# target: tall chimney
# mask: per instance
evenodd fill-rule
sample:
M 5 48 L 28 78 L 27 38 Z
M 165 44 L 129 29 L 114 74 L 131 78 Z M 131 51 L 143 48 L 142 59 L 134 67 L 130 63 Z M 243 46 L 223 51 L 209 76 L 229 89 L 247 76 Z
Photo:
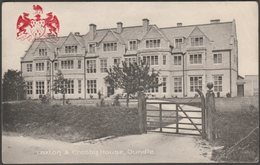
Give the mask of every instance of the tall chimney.
M 121 33 L 123 29 L 123 23 L 122 22 L 118 22 L 117 25 L 117 33 Z
M 220 19 L 212 19 L 214 20 L 210 20 L 211 25 L 212 24 L 221 22 L 220 21 Z
M 146 31 L 144 32 L 148 31 L 149 23 L 149 19 L 146 18 L 142 20 L 143 24 L 143 29 Z
M 89 24 L 89 31 L 90 39 L 93 40 L 96 34 L 96 25 L 94 24 Z
M 177 27 L 181 27 L 182 25 L 183 24 L 179 22 L 178 24 L 177 22 Z

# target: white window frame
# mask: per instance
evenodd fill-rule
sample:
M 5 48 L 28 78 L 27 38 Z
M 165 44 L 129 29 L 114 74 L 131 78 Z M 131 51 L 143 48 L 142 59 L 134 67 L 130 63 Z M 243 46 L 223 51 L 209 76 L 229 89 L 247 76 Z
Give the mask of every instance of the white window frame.
M 47 48 L 40 48 L 38 49 L 39 55 L 40 56 L 47 56 L 48 52 L 47 54 Z
M 32 72 L 32 68 L 33 64 L 31 63 L 27 64 L 26 63 L 27 70 L 26 68 L 27 72 Z
M 78 60 L 78 67 L 76 68 L 81 69 L 82 67 L 82 60 Z
M 26 88 L 27 86 L 26 91 L 27 95 L 32 95 L 33 93 L 33 81 L 27 81 L 26 84 Z
M 223 75 L 213 75 L 213 80 L 214 88 L 214 92 L 222 92 L 223 90 Z M 219 79 L 220 78 L 222 79 Z
M 81 94 L 82 92 L 82 83 L 81 85 L 82 81 L 80 78 L 78 81 L 78 94 Z
M 36 67 L 36 71 L 39 72 L 43 72 L 44 70 L 44 62 L 39 62 L 35 63 Z
M 74 60 L 62 60 L 61 63 L 61 69 L 65 70 L 66 69 L 74 69 Z
M 178 49 L 179 47 L 180 49 L 183 43 L 183 38 L 175 38 L 174 41 L 175 45 L 175 49 L 176 47 Z M 181 42 L 178 41 L 177 43 L 177 40 L 181 40 Z
M 161 39 L 149 39 L 145 40 L 145 47 L 146 49 L 161 48 Z
M 74 94 L 74 80 L 72 79 L 68 79 L 68 80 L 66 84 L 66 89 L 65 93 L 68 94 Z
M 143 55 L 143 61 L 147 64 L 152 66 L 156 66 L 159 65 L 159 56 L 157 55 Z
M 182 64 L 182 55 L 174 55 L 173 57 L 175 67 L 176 66 L 181 66 Z
M 167 63 L 167 55 L 165 55 L 161 56 L 163 57 L 163 65 L 166 65 Z
M 71 54 L 78 53 L 78 45 L 65 45 L 64 50 L 65 48 L 64 52 L 65 50 L 65 54 Z
M 116 42 L 107 42 L 103 43 L 103 50 L 102 48 L 103 52 L 116 52 L 118 49 L 118 43 Z
M 97 92 L 97 80 L 87 80 L 87 93 L 90 94 L 96 94 Z
M 96 73 L 97 72 L 96 65 L 96 60 L 90 60 L 90 59 L 86 61 L 87 67 L 87 73 Z
M 204 44 L 204 37 L 202 36 L 195 36 L 190 38 L 191 44 L 191 46 L 195 47 L 198 46 L 203 46 Z M 198 41 L 195 40 L 198 39 Z M 202 42 L 201 40 L 202 38 Z
M 189 76 L 189 84 L 190 90 L 188 91 L 192 92 L 196 92 L 195 89 L 200 89 L 202 92 L 203 88 L 203 76 L 200 75 L 196 76 L 198 75 L 194 76 Z M 197 79 L 197 84 L 195 80 Z M 201 85 L 200 83 L 201 81 Z M 194 80 L 191 80 L 192 79 Z
M 162 91 L 163 93 L 167 93 L 167 77 L 162 77 Z
M 45 85 L 44 87 L 45 83 L 44 81 L 36 81 L 36 86 L 35 91 L 36 89 L 36 94 L 45 94 Z
M 132 51 L 139 49 L 138 48 L 138 44 L 137 40 L 131 40 L 128 42 L 129 50 Z M 133 42 L 135 42 L 135 47 L 133 46 Z M 132 45 L 131 46 L 131 44 L 132 44 Z
M 88 50 L 90 51 L 87 53 L 93 54 L 96 53 L 96 43 L 90 43 L 88 44 Z M 93 46 L 93 49 L 90 48 L 90 45 L 95 45 Z M 92 51 L 93 50 L 93 51 Z
M 106 73 L 108 69 L 107 61 L 109 60 L 105 59 L 100 59 L 100 69 L 101 73 Z
M 121 59 L 119 58 L 113 58 L 113 64 L 116 65 L 118 64 L 119 66 Z M 114 61 L 117 60 L 117 62 Z
M 199 65 L 203 64 L 203 53 L 191 53 L 193 54 L 189 54 L 189 64 L 192 65 Z M 199 61 L 199 56 L 201 57 L 200 60 L 200 64 Z M 195 59 L 196 56 L 196 60 Z M 196 63 L 194 62 L 196 61 Z
M 183 86 L 182 81 L 183 81 L 181 76 L 175 76 L 174 78 L 173 76 L 174 88 L 173 86 L 174 90 L 174 93 L 182 93 L 183 91 Z
M 222 64 L 223 59 L 222 56 L 223 58 L 222 54 L 223 53 L 214 53 L 213 56 L 213 63 L 216 64 Z

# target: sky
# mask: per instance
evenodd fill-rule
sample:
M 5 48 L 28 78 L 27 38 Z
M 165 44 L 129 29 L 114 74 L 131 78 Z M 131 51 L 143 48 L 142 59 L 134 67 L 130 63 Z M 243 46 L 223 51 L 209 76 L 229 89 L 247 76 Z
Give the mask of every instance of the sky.
M 40 2 L 4 2 L 2 8 L 2 74 L 9 69 L 15 69 L 20 70 L 20 58 L 24 56 L 25 52 L 29 47 L 31 43 L 26 40 L 22 41 L 16 39 L 16 23 L 19 16 L 24 12 L 33 13 L 32 6 L 35 5 L 41 5 L 44 13 L 51 12 L 57 16 L 60 22 L 60 29 L 59 36 L 65 36 L 72 32 L 80 32 L 80 34 L 86 34 L 89 30 L 89 24 L 93 23 L 97 25 L 97 29 L 108 28 L 115 28 L 117 22 L 123 22 L 123 26 L 133 26 L 142 25 L 142 18 L 148 18 L 151 24 L 156 24 L 159 28 L 175 26 L 177 22 L 182 22 L 183 26 L 187 25 L 202 24 L 209 23 L 211 19 L 219 19 L 223 22 L 235 20 L 238 40 L 239 66 L 239 73 L 241 76 L 248 75 L 258 75 L 258 4 L 255 2 L 231 2 Z

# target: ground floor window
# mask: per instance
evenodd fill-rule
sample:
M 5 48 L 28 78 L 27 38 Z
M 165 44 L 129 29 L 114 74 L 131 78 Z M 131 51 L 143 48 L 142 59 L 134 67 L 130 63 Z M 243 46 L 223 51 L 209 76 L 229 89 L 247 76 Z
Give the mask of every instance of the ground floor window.
M 182 92 L 182 77 L 174 77 L 174 92 L 177 93 Z
M 215 75 L 213 76 L 214 86 L 214 91 L 217 92 L 222 92 L 222 82 L 223 78 L 222 80 L 222 75 Z
M 96 80 L 87 80 L 87 93 L 91 94 L 96 93 L 97 93 L 97 89 Z
M 27 91 L 28 96 L 29 95 L 33 94 L 33 82 L 32 81 L 28 81 L 27 83 L 26 81 L 27 89 L 26 87 Z
M 195 92 L 195 88 L 196 89 L 202 90 L 202 77 L 200 76 L 191 76 L 190 79 L 190 90 L 191 92 Z
M 47 93 L 50 93 L 50 80 L 47 80 Z
M 44 81 L 36 81 L 36 94 L 44 94 Z
M 154 87 L 147 90 L 149 91 L 147 92 L 152 93 L 158 93 L 159 92 L 158 87 Z M 156 80 L 157 84 L 159 82 L 157 77 Z
M 165 76 L 163 79 L 162 85 L 163 89 L 163 93 L 166 93 L 167 89 L 167 87 L 166 80 L 167 80 Z
M 67 88 L 66 93 L 69 94 L 74 94 L 74 80 L 68 80 L 67 83 L 67 87 L 66 90 Z
M 81 91 L 81 80 L 78 80 L 78 92 L 80 95 Z

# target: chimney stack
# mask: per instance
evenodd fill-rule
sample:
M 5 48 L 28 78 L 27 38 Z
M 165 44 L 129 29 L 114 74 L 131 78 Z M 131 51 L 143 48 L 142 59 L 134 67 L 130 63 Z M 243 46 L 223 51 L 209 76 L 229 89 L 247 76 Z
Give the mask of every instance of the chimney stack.
M 179 22 L 178 24 L 177 22 L 177 27 L 181 27 L 182 25 L 183 24 Z
M 146 18 L 142 20 L 143 22 L 143 28 L 145 31 L 146 33 L 148 31 L 149 23 L 149 19 Z
M 96 34 L 96 25 L 94 24 L 89 24 L 89 29 L 90 39 L 93 40 Z
M 214 20 L 210 20 L 211 25 L 212 24 L 221 22 L 220 21 L 220 19 L 212 19 Z
M 122 22 L 118 22 L 117 25 L 117 33 L 121 33 L 123 29 L 123 23 Z
M 75 36 L 79 36 L 81 34 L 79 32 L 75 32 L 74 34 Z

